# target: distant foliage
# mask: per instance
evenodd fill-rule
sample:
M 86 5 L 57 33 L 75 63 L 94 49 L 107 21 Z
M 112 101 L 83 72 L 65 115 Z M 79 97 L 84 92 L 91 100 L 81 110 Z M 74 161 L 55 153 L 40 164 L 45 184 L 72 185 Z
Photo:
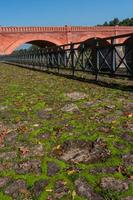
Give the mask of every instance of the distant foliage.
M 35 45 L 31 45 L 28 49 L 29 50 L 37 50 L 41 48 Z
M 133 18 L 127 18 L 121 21 L 117 18 L 114 18 L 114 19 L 108 22 L 107 21 L 102 25 L 105 26 L 117 26 L 115 25 L 124 26 L 133 26 Z

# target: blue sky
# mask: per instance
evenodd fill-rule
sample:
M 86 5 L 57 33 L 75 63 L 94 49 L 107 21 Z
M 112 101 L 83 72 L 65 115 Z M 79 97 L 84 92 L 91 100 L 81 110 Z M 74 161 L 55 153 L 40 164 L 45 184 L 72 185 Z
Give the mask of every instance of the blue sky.
M 75 25 L 89 25 L 91 26 L 103 23 L 112 19 L 115 17 L 122 19 L 130 17 L 133 17 L 133 0 L 1 0 L 0 5 L 0 25 L 3 26 L 52 26 Z

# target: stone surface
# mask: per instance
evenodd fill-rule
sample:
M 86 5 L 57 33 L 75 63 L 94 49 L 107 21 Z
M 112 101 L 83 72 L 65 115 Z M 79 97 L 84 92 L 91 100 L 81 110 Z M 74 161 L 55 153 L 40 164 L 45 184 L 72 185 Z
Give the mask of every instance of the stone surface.
M 42 144 L 32 145 L 33 144 L 29 145 L 23 145 L 19 147 L 19 151 L 20 155 L 22 158 L 33 157 L 40 157 L 44 156 L 44 149 Z
M 67 93 L 66 96 L 70 98 L 70 99 L 75 101 L 78 100 L 86 98 L 87 96 L 85 93 L 81 92 L 70 92 L 72 93 Z
M 7 144 L 14 145 L 16 142 L 18 136 L 18 132 L 12 132 L 7 135 L 9 136 L 5 138 L 5 143 Z
M 37 138 L 42 139 L 49 139 L 51 135 L 51 133 L 49 132 L 45 132 L 47 133 L 41 133 L 37 135 Z
M 86 102 L 82 104 L 83 109 L 84 108 L 88 108 L 94 105 L 96 103 L 92 101 L 90 102 Z
M 133 196 L 127 196 L 129 197 L 125 197 L 120 200 L 133 200 Z
M 9 184 L 10 178 L 11 177 L 0 177 L 0 188 L 1 188 L 7 185 L 8 182 Z
M 36 181 L 34 184 L 32 191 L 34 197 L 37 198 L 40 196 L 41 192 L 43 192 L 45 188 L 48 184 L 48 181 L 46 180 L 38 180 L 40 181 Z
M 101 181 L 100 185 L 102 189 L 109 190 L 113 190 L 118 192 L 126 190 L 128 190 L 129 186 L 129 182 L 127 181 L 125 181 L 113 178 L 114 177 L 103 177 L 101 180 Z
M 129 121 L 127 121 L 127 122 L 123 124 L 123 128 L 130 132 L 132 131 L 133 133 L 133 123 Z
M 133 153 L 129 153 L 124 155 L 123 155 L 122 159 L 123 157 L 123 164 L 127 166 L 133 166 Z
M 74 163 L 94 163 L 100 160 L 103 161 L 107 159 L 110 155 L 110 151 L 107 148 L 107 146 L 105 142 L 100 139 L 98 139 L 94 142 L 89 142 L 77 140 L 78 141 L 69 140 L 65 142 L 64 143 L 61 147 L 60 150 L 60 155 L 58 156 L 58 152 L 57 150 L 57 155 L 58 157 L 63 160 L 67 162 Z M 56 155 L 56 152 L 55 153 Z
M 27 186 L 25 181 L 20 179 L 15 181 L 14 181 L 8 185 L 5 189 L 5 194 L 11 196 L 12 198 L 17 200 L 23 198 L 21 197 L 25 197 L 30 196 L 30 194 L 28 190 L 27 191 Z
M 61 180 L 60 180 L 56 183 L 54 193 L 54 199 L 60 199 L 64 196 L 67 195 L 69 190 L 65 184 L 65 182 Z
M 0 109 L 0 111 L 4 111 L 4 110 L 8 109 L 8 106 L 2 106 L 1 104 Z
M 69 131 L 69 134 L 71 130 L 72 131 L 75 127 L 71 125 L 65 125 L 64 129 L 67 131 Z
M 3 172 L 3 170 L 12 170 L 14 166 L 14 163 L 9 161 L 5 162 L 4 162 L 0 164 L 0 172 Z
M 45 120 L 48 120 L 54 117 L 55 115 L 52 114 L 45 110 L 41 110 L 37 112 L 38 117 Z
M 80 195 L 82 197 L 87 199 L 88 200 L 103 200 L 103 198 L 98 194 L 94 192 L 92 188 L 84 179 L 80 178 L 75 181 L 76 190 L 79 196 Z
M 69 113 L 79 111 L 79 109 L 77 105 L 72 103 L 70 104 L 68 104 L 64 106 L 61 110 L 64 112 L 71 112 Z
M 115 109 L 115 105 L 107 105 L 106 104 L 105 109 L 111 109 L 109 110 Z
M 120 142 L 113 142 L 114 146 L 115 147 L 121 150 L 125 148 L 125 144 L 124 144 Z
M 60 168 L 56 163 L 52 162 L 48 162 L 47 167 L 47 174 L 48 176 L 52 176 L 58 173 L 60 169 Z
M 131 143 L 133 143 L 133 136 L 130 135 L 126 133 L 125 132 L 122 136 L 122 138 L 123 138 L 127 141 Z
M 109 167 L 103 168 L 105 167 L 101 168 L 95 168 L 90 170 L 90 173 L 93 174 L 105 173 L 109 173 L 112 174 L 117 172 L 117 168 L 115 167 Z
M 15 166 L 16 173 L 21 174 L 29 173 L 40 174 L 41 172 L 41 161 L 39 160 L 31 160 L 29 161 L 24 161 L 17 164 Z
M 102 126 L 100 127 L 98 127 L 97 130 L 106 134 L 110 134 L 112 132 L 110 128 L 111 127 Z
M 0 155 L 0 159 L 6 161 L 14 159 L 17 157 L 17 152 L 15 151 L 11 151 L 9 152 L 1 152 Z

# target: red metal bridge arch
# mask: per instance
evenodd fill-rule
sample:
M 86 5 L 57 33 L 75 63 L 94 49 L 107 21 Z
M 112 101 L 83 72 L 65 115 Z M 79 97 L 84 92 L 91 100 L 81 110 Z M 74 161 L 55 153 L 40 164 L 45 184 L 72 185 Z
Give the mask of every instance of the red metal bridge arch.
M 56 45 L 61 45 L 73 42 L 73 43 L 77 42 L 81 42 L 95 37 L 102 38 L 109 37 L 111 36 L 124 34 L 133 33 L 133 27 L 129 26 L 108 26 L 110 27 L 104 26 L 97 26 L 93 27 L 81 26 L 66 26 L 62 27 L 0 27 L 0 55 L 12 53 L 16 48 L 25 43 L 31 43 L 35 41 L 44 41 L 52 43 Z M 117 41 L 120 42 L 125 42 L 123 41 Z

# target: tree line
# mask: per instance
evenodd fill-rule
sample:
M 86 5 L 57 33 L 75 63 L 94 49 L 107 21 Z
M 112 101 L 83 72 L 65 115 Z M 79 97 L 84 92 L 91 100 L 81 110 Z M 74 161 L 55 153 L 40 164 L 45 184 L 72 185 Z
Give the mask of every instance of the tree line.
M 102 23 L 102 27 L 103 26 L 117 26 L 115 25 L 124 26 L 133 26 L 133 18 L 126 18 L 122 20 L 117 19 L 119 18 L 115 18 L 112 20 L 108 22 L 106 20 L 103 25 Z M 97 25 L 100 26 L 101 26 L 101 25 Z

